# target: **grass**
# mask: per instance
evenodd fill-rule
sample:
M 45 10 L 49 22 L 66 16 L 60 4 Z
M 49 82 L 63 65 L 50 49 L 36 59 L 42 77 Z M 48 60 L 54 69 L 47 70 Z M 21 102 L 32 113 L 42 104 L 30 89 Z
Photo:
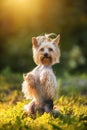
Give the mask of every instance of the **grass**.
M 0 130 L 44 130 L 86 130 L 87 128 L 87 87 L 86 89 L 87 81 L 86 83 L 87 75 L 85 74 L 84 74 L 76 76 L 71 76 L 67 74 L 63 74 L 65 75 L 59 79 L 58 78 L 59 90 L 58 88 L 59 97 L 58 99 L 54 101 L 54 107 L 59 110 L 59 114 L 55 116 L 45 113 L 42 115 L 41 116 L 37 114 L 35 118 L 33 118 L 25 114 L 23 110 L 23 105 L 30 101 L 26 101 L 23 97 L 23 95 L 21 92 L 21 84 L 23 80 L 22 78 L 22 74 L 12 73 L 8 68 L 1 72 L 0 77 L 0 121 Z
M 67 97 L 63 96 L 56 100 L 55 105 L 59 108 L 59 112 L 58 116 L 54 117 L 49 114 L 44 113 L 42 116 L 38 115 L 34 119 L 26 115 L 23 111 L 23 107 L 25 103 L 26 102 L 17 102 L 17 104 L 15 105 L 10 105 L 5 103 L 4 105 L 0 104 L 0 129 L 3 130 L 22 130 L 35 130 L 33 129 L 40 130 L 74 130 L 86 130 L 87 128 L 87 103 L 86 96 L 82 97 Z

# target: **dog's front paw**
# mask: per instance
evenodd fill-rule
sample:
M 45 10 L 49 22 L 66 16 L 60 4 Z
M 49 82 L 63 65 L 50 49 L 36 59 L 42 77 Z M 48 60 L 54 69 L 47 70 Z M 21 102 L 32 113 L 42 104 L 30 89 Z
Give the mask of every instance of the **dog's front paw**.
M 25 79 L 31 88 L 32 86 L 32 88 L 36 86 L 34 75 L 30 73 L 29 72 L 26 76 L 24 73 L 23 78 L 24 76 L 24 81 Z
M 32 74 L 28 74 L 27 76 L 27 80 L 30 86 L 31 87 L 35 87 L 36 86 L 35 81 L 35 79 L 33 75 Z

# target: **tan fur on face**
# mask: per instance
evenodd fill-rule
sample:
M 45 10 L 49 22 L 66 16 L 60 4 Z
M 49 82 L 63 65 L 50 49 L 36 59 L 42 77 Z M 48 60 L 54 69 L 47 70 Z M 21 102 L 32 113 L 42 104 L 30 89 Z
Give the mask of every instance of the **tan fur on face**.
M 52 60 L 50 56 L 49 58 L 45 58 L 41 59 L 41 63 L 47 66 L 49 66 L 52 62 Z
M 37 65 L 40 65 L 44 64 L 45 65 L 43 61 L 42 63 L 41 56 L 43 59 L 44 55 L 44 51 L 42 52 L 41 53 L 40 49 L 43 48 L 45 49 L 43 50 L 48 49 L 48 53 L 50 58 L 47 60 L 45 61 L 50 63 L 47 63 L 51 65 L 59 62 L 60 55 L 60 51 L 58 47 L 53 43 L 51 42 L 53 41 L 47 42 L 49 41 L 44 41 L 38 48 L 34 48 L 33 46 L 33 56 L 34 60 Z M 51 50 L 53 51 L 49 51 L 49 48 L 53 49 Z

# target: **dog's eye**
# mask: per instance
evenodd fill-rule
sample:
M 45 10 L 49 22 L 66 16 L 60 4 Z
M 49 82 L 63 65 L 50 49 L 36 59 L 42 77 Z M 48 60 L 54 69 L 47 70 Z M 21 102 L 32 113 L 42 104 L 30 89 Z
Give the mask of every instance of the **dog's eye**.
M 44 51 L 44 48 L 41 48 L 40 51 Z
M 49 48 L 49 51 L 53 51 L 53 49 L 51 48 Z

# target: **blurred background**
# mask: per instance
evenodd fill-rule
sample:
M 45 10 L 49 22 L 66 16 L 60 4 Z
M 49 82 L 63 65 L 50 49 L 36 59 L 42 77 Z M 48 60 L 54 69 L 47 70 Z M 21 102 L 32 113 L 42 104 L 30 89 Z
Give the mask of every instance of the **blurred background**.
M 46 33 L 52 33 L 60 34 L 61 36 L 60 45 L 61 53 L 60 64 L 54 65 L 54 72 L 55 72 L 57 76 L 62 77 L 65 75 L 65 77 L 69 77 L 67 79 L 67 83 L 66 85 L 66 80 L 62 80 L 63 83 L 61 83 L 61 78 L 59 80 L 59 85 L 67 86 L 71 85 L 73 90 L 73 86 L 85 86 L 84 92 L 83 93 L 87 92 L 87 81 L 86 83 L 87 75 L 87 23 L 87 0 L 0 0 L 0 68 L 1 76 L 0 78 L 1 88 L 1 92 L 3 88 L 8 94 L 8 92 L 6 89 L 6 85 L 11 90 L 22 83 L 22 73 L 30 71 L 36 66 L 33 60 L 32 55 L 32 45 L 31 40 L 33 36 L 37 36 Z M 19 78 L 19 75 L 14 75 L 12 74 L 16 72 L 17 74 L 21 73 L 21 78 Z M 69 76 L 73 74 L 73 78 L 71 77 Z M 74 79 L 75 75 L 77 79 Z M 79 83 L 78 85 L 76 84 Z M 10 83 L 10 88 L 9 86 Z
M 77 71 L 82 72 L 86 72 L 87 70 L 87 18 L 87 1 L 85 0 L 0 0 L 0 70 L 4 69 L 5 67 L 9 67 L 12 69 L 11 70 L 19 72 L 30 71 L 35 65 L 32 58 L 32 48 L 31 50 L 32 45 L 31 40 L 33 36 L 37 36 L 45 33 L 49 33 L 53 32 L 61 35 L 60 47 L 61 49 L 61 57 L 60 62 L 61 63 L 56 66 L 56 71 L 57 71 L 61 70 L 57 68 L 62 68 L 61 71 L 65 69 L 66 70 L 71 72 L 75 72 Z

